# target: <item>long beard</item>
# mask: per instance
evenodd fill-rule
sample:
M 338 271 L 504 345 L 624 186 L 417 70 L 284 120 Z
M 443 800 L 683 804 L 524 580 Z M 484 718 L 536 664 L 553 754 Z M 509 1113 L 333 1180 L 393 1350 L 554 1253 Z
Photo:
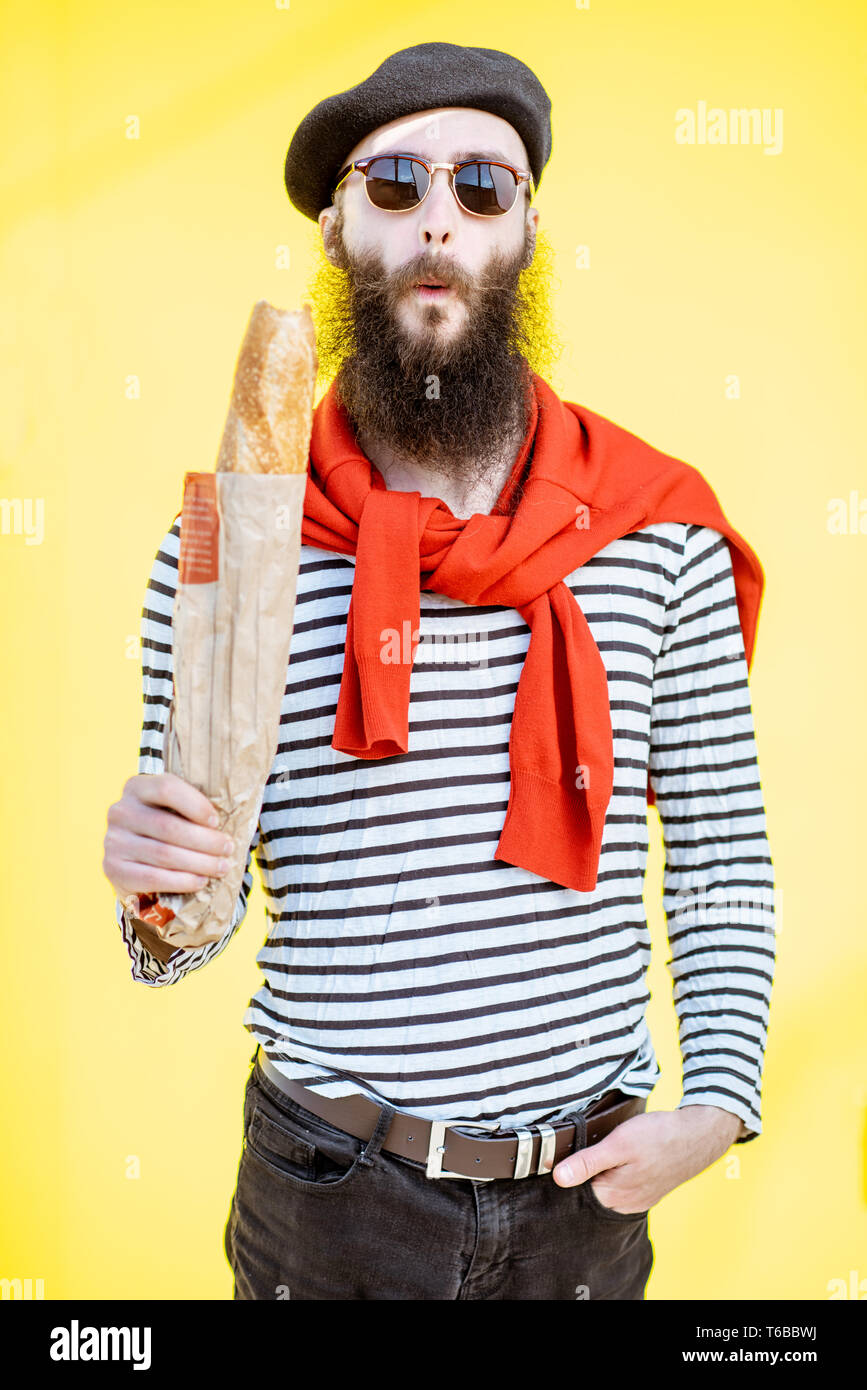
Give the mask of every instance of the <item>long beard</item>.
M 425 306 L 425 327 L 409 334 L 397 318 L 397 307 L 407 288 L 427 275 L 442 273 L 443 260 L 425 253 L 389 275 L 375 250 L 351 257 L 342 239 L 342 215 L 338 213 L 335 230 L 341 265 L 335 268 L 324 258 L 311 286 L 321 376 L 336 376 L 338 392 L 356 431 L 382 442 L 398 456 L 421 462 L 432 471 L 466 483 L 477 483 L 498 467 L 505 451 L 515 449 L 528 428 L 532 370 L 552 353 L 552 345 L 545 265 L 539 266 L 530 231 L 516 256 L 492 255 L 480 276 L 468 278 L 456 264 L 448 262 L 448 277 L 467 308 L 466 318 L 457 335 L 441 341 L 436 329 L 445 313 L 435 301 Z

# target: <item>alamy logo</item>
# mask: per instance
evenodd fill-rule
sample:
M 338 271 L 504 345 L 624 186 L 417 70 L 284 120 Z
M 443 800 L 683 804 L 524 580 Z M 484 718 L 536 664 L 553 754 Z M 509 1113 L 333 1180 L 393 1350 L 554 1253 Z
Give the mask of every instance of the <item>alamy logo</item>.
M 0 1299 L 5 1300 L 41 1300 L 45 1298 L 44 1287 L 44 1278 L 5 1278 L 0 1278 Z
M 677 144 L 722 145 L 764 145 L 764 154 L 779 155 L 783 147 L 783 108 L 733 108 L 729 110 L 709 106 L 701 99 L 695 112 L 690 108 L 679 108 L 675 114 L 675 140 Z
M 24 535 L 24 545 L 42 545 L 44 538 L 44 498 L 19 498 L 0 498 L 0 532 L 4 535 Z
M 50 1357 L 56 1361 L 132 1361 L 134 1370 L 150 1369 L 151 1362 L 151 1328 L 88 1326 L 80 1327 L 77 1319 L 73 1319 L 69 1327 L 58 1326 L 52 1329 L 51 1336 Z

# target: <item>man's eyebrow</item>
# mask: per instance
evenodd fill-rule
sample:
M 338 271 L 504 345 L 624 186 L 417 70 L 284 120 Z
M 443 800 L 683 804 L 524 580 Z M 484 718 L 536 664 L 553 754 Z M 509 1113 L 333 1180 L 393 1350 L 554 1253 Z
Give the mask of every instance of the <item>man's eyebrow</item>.
M 511 164 L 512 162 L 507 156 L 500 151 L 491 149 L 483 150 L 472 150 L 460 151 L 455 154 L 453 162 L 460 162 L 464 160 L 475 159 L 490 159 L 495 161 L 499 161 Z
M 456 152 L 449 163 L 458 163 L 466 160 L 479 159 L 487 159 L 512 165 L 512 160 L 500 151 L 488 149 L 484 150 L 475 149 Z M 421 152 L 409 150 L 405 148 L 398 148 L 393 150 L 378 151 L 376 156 L 366 156 L 370 157 L 392 157 L 398 155 L 416 154 L 432 162 L 438 162 L 433 155 L 427 155 Z

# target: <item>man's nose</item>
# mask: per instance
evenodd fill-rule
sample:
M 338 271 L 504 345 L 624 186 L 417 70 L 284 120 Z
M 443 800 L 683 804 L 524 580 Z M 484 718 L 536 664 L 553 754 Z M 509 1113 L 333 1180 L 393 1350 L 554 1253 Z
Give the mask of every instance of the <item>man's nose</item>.
M 459 212 L 455 198 L 450 186 L 451 176 L 450 171 L 446 169 L 433 170 L 431 186 L 419 210 L 418 232 L 420 243 L 426 247 L 439 246 L 454 238 L 456 231 Z

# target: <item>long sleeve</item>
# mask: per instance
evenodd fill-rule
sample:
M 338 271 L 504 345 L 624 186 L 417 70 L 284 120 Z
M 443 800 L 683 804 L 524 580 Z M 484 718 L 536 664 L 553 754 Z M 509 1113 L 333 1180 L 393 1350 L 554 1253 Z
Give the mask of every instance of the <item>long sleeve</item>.
M 775 956 L 774 884 L 757 755 L 747 668 L 728 543 L 719 532 L 703 526 L 685 525 L 682 562 L 667 608 L 662 646 L 654 670 L 649 773 L 663 829 L 665 860 L 663 895 L 683 1067 L 683 1104 L 713 1104 L 742 1118 L 746 1132 L 737 1140 L 744 1143 L 761 1132 L 761 1084 Z
M 176 589 L 180 540 L 180 521 L 179 517 L 165 537 L 155 558 L 148 583 L 140 622 L 143 713 L 138 762 L 139 774 L 156 774 L 163 770 L 162 748 L 164 731 L 172 698 L 172 613 Z M 220 939 L 195 949 L 176 949 L 165 963 L 156 958 L 136 935 L 130 915 L 115 898 L 115 917 L 132 964 L 131 973 L 133 980 L 156 986 L 172 984 L 209 962 L 225 949 L 246 914 L 248 896 L 252 886 L 251 857 L 260 839 L 259 827 L 248 852 L 246 867 L 232 921 Z

